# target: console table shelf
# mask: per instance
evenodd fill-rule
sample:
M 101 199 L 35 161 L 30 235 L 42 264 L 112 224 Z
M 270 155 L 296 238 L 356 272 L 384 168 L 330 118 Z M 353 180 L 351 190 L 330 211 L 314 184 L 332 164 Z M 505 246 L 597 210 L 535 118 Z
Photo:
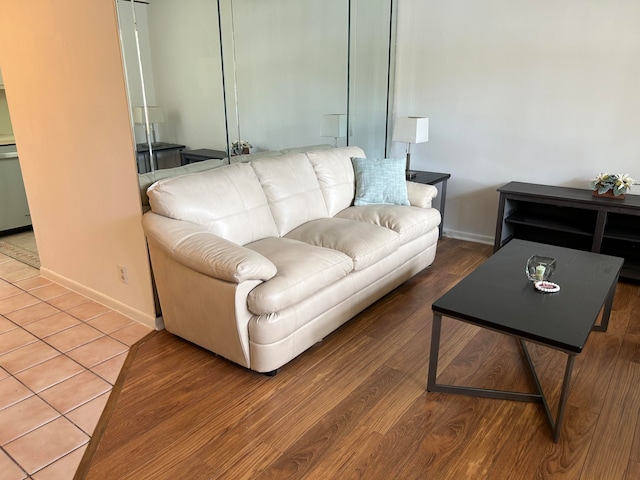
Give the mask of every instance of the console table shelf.
M 528 240 L 612 255 L 625 258 L 625 263 L 620 277 L 640 281 L 640 195 L 627 195 L 624 200 L 593 197 L 591 190 L 516 182 L 511 182 L 497 189 L 500 195 L 494 250 L 496 251 L 513 238 Z

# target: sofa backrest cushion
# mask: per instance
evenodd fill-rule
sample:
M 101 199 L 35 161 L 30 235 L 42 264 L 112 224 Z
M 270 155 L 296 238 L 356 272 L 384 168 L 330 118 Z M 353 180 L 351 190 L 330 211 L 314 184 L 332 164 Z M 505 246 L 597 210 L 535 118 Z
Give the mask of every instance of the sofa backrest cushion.
M 226 159 L 210 159 L 204 161 L 193 163 L 178 167 L 166 169 L 162 169 L 138 175 L 141 200 L 144 211 L 148 210 L 149 204 L 149 199 L 147 195 L 147 190 L 152 184 L 161 179 L 208 170 L 222 166 L 228 163 Z
M 308 152 L 307 156 L 313 167 L 330 217 L 334 216 L 339 212 L 352 205 L 355 194 L 355 178 L 351 157 L 365 157 L 364 151 L 358 147 L 345 147 L 326 150 Z
M 160 215 L 201 225 L 209 231 L 223 238 L 242 245 L 272 236 L 278 236 L 278 232 L 262 187 L 251 165 L 244 163 L 238 163 L 206 171 L 166 179 L 156 182 L 147 190 L 152 210 Z
M 328 217 L 328 213 L 319 184 L 313 169 L 306 155 L 301 153 L 294 153 L 276 157 L 260 159 L 250 162 L 263 188 L 280 236 L 283 236 L 300 225 L 309 221 Z

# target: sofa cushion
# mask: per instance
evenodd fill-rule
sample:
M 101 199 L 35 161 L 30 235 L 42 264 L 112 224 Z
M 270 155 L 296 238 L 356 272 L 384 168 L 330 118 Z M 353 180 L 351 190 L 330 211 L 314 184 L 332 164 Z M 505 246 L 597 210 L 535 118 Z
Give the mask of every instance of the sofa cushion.
M 304 223 L 315 219 L 329 217 L 315 173 L 305 154 L 296 153 L 270 158 L 265 158 L 250 162 L 253 167 L 265 193 L 280 235 L 284 236 L 291 230 Z
M 330 217 L 353 204 L 355 189 L 355 179 L 351 157 L 365 157 L 364 151 L 358 147 L 345 147 L 319 151 L 308 152 L 307 156 L 313 167 L 317 177 L 327 208 Z
M 368 223 L 339 218 L 328 218 L 308 222 L 290 232 L 287 237 L 307 243 L 340 251 L 349 256 L 353 260 L 354 270 L 362 270 L 390 254 L 400 246 L 399 234 L 386 228 Z
M 239 283 L 247 281 L 258 280 L 266 281 L 273 277 L 277 272 L 275 265 L 263 256 L 254 251 L 222 238 L 205 230 L 200 226 L 189 222 L 179 221 L 149 212 L 143 216 L 142 223 L 149 242 L 154 243 L 165 252 L 166 256 L 187 267 L 202 274 L 229 282 Z
M 169 178 L 156 182 L 147 190 L 153 212 L 167 217 L 186 221 L 200 225 L 213 233 L 238 244 L 243 245 L 266 237 L 277 236 L 278 232 L 263 190 L 250 164 L 238 163 L 198 173 Z
M 145 211 L 149 210 L 149 199 L 147 195 L 147 189 L 154 183 L 159 180 L 166 178 L 209 170 L 227 164 L 227 159 L 211 159 L 168 169 L 162 169 L 138 175 L 139 185 L 140 190 L 141 202 Z
M 337 214 L 335 218 L 341 218 L 363 222 L 384 227 L 392 230 L 396 232 L 400 235 L 400 243 L 405 244 L 435 228 L 440 224 L 440 214 L 436 209 L 407 206 L 393 205 L 368 205 L 366 206 L 356 206 L 350 207 Z
M 432 199 L 436 197 L 438 193 L 437 188 L 432 185 L 418 183 L 411 181 L 407 181 L 407 189 L 409 201 L 411 205 L 423 208 L 430 208 L 432 205 Z
M 309 297 L 347 275 L 353 270 L 353 263 L 350 257 L 338 251 L 316 246 L 286 238 L 268 238 L 246 245 L 246 248 L 253 250 L 269 260 L 277 267 L 277 273 L 273 278 L 257 286 L 248 295 L 248 307 L 254 314 L 264 315 L 280 311 Z
M 355 194 L 354 205 L 359 206 L 377 204 L 386 204 L 409 205 L 405 174 L 405 161 L 401 159 L 370 159 L 353 157 L 352 160 L 354 168 L 356 190 Z

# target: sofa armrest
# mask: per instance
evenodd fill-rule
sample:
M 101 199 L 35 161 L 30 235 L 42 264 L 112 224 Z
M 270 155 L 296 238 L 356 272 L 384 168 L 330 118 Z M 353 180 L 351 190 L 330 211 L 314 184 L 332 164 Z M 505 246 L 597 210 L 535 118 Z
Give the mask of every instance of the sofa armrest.
M 169 218 L 148 211 L 143 217 L 143 226 L 147 237 L 151 237 L 164 253 L 175 261 L 203 274 L 223 280 L 238 283 L 248 280 L 259 280 L 266 281 L 276 275 L 277 269 L 272 262 L 260 254 L 209 232 L 199 225 Z
M 438 193 L 436 186 L 407 181 L 407 188 L 408 198 L 411 205 L 423 208 L 431 208 L 432 203 L 432 199 L 436 197 Z

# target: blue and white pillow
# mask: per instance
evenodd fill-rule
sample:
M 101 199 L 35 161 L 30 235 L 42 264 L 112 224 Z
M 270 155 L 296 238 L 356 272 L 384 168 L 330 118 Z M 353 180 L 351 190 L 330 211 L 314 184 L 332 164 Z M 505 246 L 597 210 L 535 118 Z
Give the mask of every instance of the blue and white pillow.
M 354 204 L 356 206 L 380 204 L 410 205 L 406 185 L 405 168 L 406 164 L 404 159 L 371 159 L 352 157 L 355 176 L 356 190 Z

